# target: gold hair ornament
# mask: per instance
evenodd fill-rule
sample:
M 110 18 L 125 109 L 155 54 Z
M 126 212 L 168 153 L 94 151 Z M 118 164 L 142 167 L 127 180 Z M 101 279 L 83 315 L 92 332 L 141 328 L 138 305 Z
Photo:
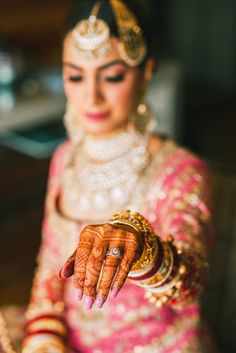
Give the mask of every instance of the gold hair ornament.
M 91 13 L 88 19 L 79 21 L 73 30 L 72 35 L 75 45 L 86 58 L 94 58 L 104 56 L 112 48 L 109 42 L 110 36 L 110 30 L 106 22 L 102 20 L 97 18 L 98 13 L 102 4 L 102 0 L 96 2 L 92 9 Z
M 147 53 L 147 48 L 146 41 L 143 35 L 143 32 L 139 25 L 135 16 L 129 8 L 120 0 L 110 0 L 111 7 L 115 18 L 119 34 L 120 41 L 118 47 L 119 52 L 123 60 L 130 66 L 138 66 L 143 60 Z M 102 0 L 98 0 L 94 5 L 88 19 L 79 21 L 72 32 L 73 39 L 76 46 L 85 58 L 98 58 L 103 57 L 111 50 L 110 31 L 108 24 L 101 19 L 97 18 L 100 9 L 102 4 Z
M 116 21 L 119 33 L 120 38 L 119 49 L 121 57 L 126 61 L 128 65 L 132 66 L 136 66 L 140 64 L 146 56 L 147 52 L 147 48 L 146 41 L 144 37 L 143 32 L 139 25 L 135 16 L 129 8 L 120 0 L 110 0 L 113 11 Z

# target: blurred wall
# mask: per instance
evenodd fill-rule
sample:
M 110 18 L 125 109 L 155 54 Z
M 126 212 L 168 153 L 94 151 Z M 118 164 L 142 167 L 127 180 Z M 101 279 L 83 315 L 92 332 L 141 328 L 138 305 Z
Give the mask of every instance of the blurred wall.
M 52 63 L 58 63 L 60 59 L 61 40 L 64 21 L 70 7 L 72 0 L 42 0 L 38 1 L 26 0 L 9 0 L 7 1 L 1 0 L 0 9 L 0 40 L 5 42 L 12 46 L 20 48 L 23 52 L 27 61 L 31 61 L 45 65 L 49 65 Z
M 176 56 L 184 65 L 187 77 L 191 80 L 197 83 L 204 83 L 207 85 L 216 85 L 228 89 L 236 88 L 236 0 L 170 0 L 167 20 L 170 42 L 170 47 L 174 56 Z

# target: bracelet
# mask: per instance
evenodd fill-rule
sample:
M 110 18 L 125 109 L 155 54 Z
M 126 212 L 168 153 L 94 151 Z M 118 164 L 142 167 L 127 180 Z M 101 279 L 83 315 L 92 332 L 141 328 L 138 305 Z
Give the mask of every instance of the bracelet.
M 35 320 L 29 324 L 27 326 L 27 334 L 30 334 L 36 332 L 34 331 L 47 330 L 52 331 L 62 336 L 66 336 L 66 328 L 64 324 L 59 320 L 48 318 L 40 318 L 42 319 Z
M 157 237 L 155 234 L 153 229 L 149 223 L 142 215 L 137 212 L 134 212 L 130 210 L 122 211 L 114 215 L 109 222 L 109 224 L 114 225 L 128 225 L 131 227 L 139 234 L 141 241 L 140 243 L 143 243 L 143 251 L 141 257 L 133 263 L 131 270 L 130 275 L 135 277 L 142 276 L 149 272 L 156 260 L 158 252 L 158 248 Z
M 144 281 L 151 279 L 159 270 L 162 264 L 164 256 L 164 249 L 163 244 L 159 238 L 157 236 L 156 239 L 156 245 L 154 242 L 154 246 L 157 246 L 156 252 L 156 256 L 155 254 L 153 261 L 147 268 L 145 273 L 140 275 L 139 271 L 135 272 L 134 271 L 130 272 L 128 276 L 132 281 L 133 282 L 139 285 L 140 285 L 141 282 Z
M 61 340 L 61 339 L 54 336 L 50 334 L 40 334 L 28 337 L 24 340 L 22 353 L 32 353 L 39 352 L 41 351 L 45 353 L 46 352 L 50 349 L 53 353 L 64 353 L 66 350 L 65 346 Z
M 145 298 L 147 298 L 150 302 L 154 304 L 159 308 L 164 304 L 173 298 L 175 294 L 181 287 L 183 283 L 182 278 L 182 276 L 184 276 L 186 272 L 186 267 L 183 263 L 179 268 L 178 270 L 168 283 L 158 287 L 158 286 L 154 288 L 149 288 L 147 292 L 145 294 Z
M 173 270 L 174 264 L 174 256 L 173 252 L 168 243 L 169 242 L 162 243 L 163 245 L 163 260 L 157 272 L 152 277 L 147 280 L 143 282 L 140 282 L 139 285 L 147 289 L 162 285 L 170 276 Z
M 48 315 L 46 316 L 50 315 L 58 317 L 62 317 L 63 315 L 64 310 L 65 306 L 63 302 L 61 301 L 53 302 L 47 299 L 44 299 L 40 304 L 36 304 L 34 303 L 30 304 L 27 310 L 26 315 L 26 319 L 30 321 L 41 316 Z

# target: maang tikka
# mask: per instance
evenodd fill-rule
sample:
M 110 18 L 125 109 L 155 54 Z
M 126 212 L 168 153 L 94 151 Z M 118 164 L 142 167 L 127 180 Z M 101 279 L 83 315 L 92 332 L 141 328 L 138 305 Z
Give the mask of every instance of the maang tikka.
M 120 43 L 119 42 L 118 49 L 123 60 L 130 66 L 138 66 L 143 60 L 147 53 L 147 47 L 143 32 L 139 25 L 135 16 L 129 8 L 120 0 L 110 0 L 110 4 L 115 18 L 118 30 Z M 82 55 L 86 58 L 99 58 L 105 56 L 111 49 L 110 37 L 111 37 L 109 26 L 104 20 L 97 18 L 102 5 L 102 0 L 95 1 L 95 3 L 88 19 L 79 21 L 72 32 L 73 39 L 76 46 Z

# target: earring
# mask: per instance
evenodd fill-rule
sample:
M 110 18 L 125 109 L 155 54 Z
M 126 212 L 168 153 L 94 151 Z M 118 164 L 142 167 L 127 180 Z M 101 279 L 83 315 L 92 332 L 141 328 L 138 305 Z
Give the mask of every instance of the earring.
M 66 111 L 64 117 L 64 124 L 67 134 L 68 138 L 72 141 L 73 144 L 79 144 L 82 140 L 84 136 L 84 130 L 83 128 L 76 119 L 76 115 L 74 110 L 67 104 Z
M 150 107 L 144 102 L 140 102 L 142 103 L 139 103 L 136 110 L 135 123 L 136 128 L 140 131 L 144 133 L 153 133 L 157 131 L 158 122 L 157 120 L 152 113 Z

